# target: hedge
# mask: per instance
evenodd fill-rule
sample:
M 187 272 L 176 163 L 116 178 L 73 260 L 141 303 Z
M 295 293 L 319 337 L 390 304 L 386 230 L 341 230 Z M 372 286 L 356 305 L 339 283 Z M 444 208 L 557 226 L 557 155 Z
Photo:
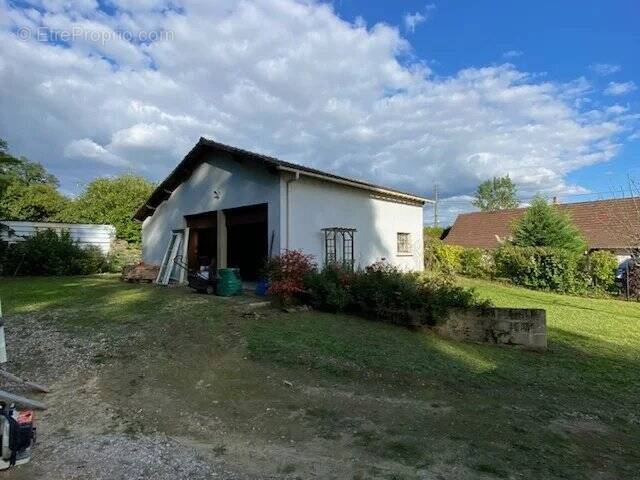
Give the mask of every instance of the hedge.
M 615 255 L 607 251 L 599 250 L 601 251 L 595 251 L 584 257 L 584 269 L 590 281 L 590 285 L 596 289 L 604 291 L 611 291 L 615 290 L 615 275 L 619 262 Z
M 479 248 L 466 248 L 461 246 L 445 244 L 441 240 L 432 238 L 425 238 L 424 247 L 424 269 L 430 271 L 442 272 L 448 274 L 459 274 L 476 278 L 492 278 L 494 275 L 494 266 L 493 257 L 491 253 Z
M 568 293 L 578 293 L 584 291 L 588 285 L 587 276 L 581 268 L 581 256 L 577 254 L 567 250 L 544 247 L 519 247 L 507 245 L 496 250 L 494 257 L 497 277 L 508 279 L 516 284 L 531 288 L 545 290 Z
M 402 271 L 384 262 L 378 262 L 366 268 L 355 272 L 345 271 L 335 267 L 328 267 L 319 272 L 315 271 L 307 274 L 304 283 L 306 295 L 305 299 L 315 308 L 332 312 L 349 312 L 375 320 L 413 327 L 433 323 L 449 307 L 490 306 L 489 302 L 479 299 L 474 290 L 455 285 L 451 278 L 444 274 L 421 274 Z
M 616 288 L 615 273 L 618 263 L 617 258 L 609 251 L 596 251 L 586 255 L 564 249 L 545 247 L 525 247 L 506 244 L 493 251 L 445 244 L 441 240 L 425 237 L 424 252 L 424 266 L 427 271 L 449 274 L 458 274 L 474 278 L 502 278 L 525 287 L 566 293 L 603 292 L 614 292 Z

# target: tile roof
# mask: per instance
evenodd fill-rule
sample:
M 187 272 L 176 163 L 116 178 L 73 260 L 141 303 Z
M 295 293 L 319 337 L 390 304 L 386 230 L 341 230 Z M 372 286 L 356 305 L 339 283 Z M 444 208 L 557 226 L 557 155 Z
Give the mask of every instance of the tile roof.
M 623 249 L 638 245 L 640 241 L 640 197 L 604 200 L 556 205 L 571 217 L 574 224 L 583 234 L 590 249 Z M 507 239 L 510 235 L 513 222 L 521 218 L 527 208 L 519 208 L 488 212 L 472 212 L 459 215 L 444 241 L 448 244 L 482 248 L 494 248 L 499 245 L 499 241 Z

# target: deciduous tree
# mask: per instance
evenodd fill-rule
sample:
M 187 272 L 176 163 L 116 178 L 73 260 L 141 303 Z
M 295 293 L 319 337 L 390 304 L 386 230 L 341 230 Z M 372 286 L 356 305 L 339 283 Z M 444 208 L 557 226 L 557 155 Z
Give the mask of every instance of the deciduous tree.
M 515 185 L 508 175 L 503 177 L 495 177 L 482 183 L 478 186 L 475 199 L 472 204 L 483 211 L 492 211 L 511 208 L 516 208 L 518 205 L 517 190 Z
M 18 220 L 43 221 L 52 220 L 66 205 L 69 201 L 57 191 L 58 182 L 55 176 L 50 173 L 39 163 L 30 161 L 23 157 L 19 158 L 15 157 L 8 152 L 7 142 L 0 138 L 0 218 L 7 220 Z
M 117 237 L 126 241 L 138 243 L 141 238 L 141 229 L 140 224 L 132 219 L 135 212 L 148 198 L 154 189 L 153 185 L 143 177 L 130 174 L 125 174 L 111 178 L 104 177 L 95 179 L 86 187 L 85 191 L 62 212 L 59 217 L 61 221 L 111 224 L 115 226 Z
M 0 138 L 0 198 L 1 198 L 6 188 L 10 182 L 11 176 L 8 171 L 10 167 L 14 166 L 15 164 L 19 163 L 19 160 L 8 153 L 8 146 L 6 141 Z
M 7 220 L 48 221 L 56 220 L 59 214 L 70 201 L 56 190 L 55 186 L 48 184 L 35 184 L 25 185 L 19 182 L 11 182 L 5 190 L 0 200 L 0 218 Z

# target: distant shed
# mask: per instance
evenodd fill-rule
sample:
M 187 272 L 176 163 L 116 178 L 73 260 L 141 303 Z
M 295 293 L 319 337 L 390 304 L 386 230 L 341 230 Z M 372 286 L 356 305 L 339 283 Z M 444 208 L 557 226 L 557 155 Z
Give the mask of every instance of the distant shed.
M 112 243 L 115 239 L 115 235 L 116 231 L 114 225 L 98 224 L 77 224 L 45 222 L 15 221 L 0 220 L 0 224 L 9 228 L 0 228 L 0 239 L 13 243 L 21 241 L 39 231 L 48 230 L 52 230 L 58 233 L 64 232 L 68 232 L 71 238 L 82 246 L 94 246 L 99 248 L 105 255 L 110 252 Z

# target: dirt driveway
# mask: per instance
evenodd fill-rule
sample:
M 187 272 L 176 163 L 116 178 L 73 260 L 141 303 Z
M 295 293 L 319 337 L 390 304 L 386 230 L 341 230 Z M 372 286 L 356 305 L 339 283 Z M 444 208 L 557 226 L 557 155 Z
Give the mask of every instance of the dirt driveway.
M 457 480 L 524 479 L 614 480 L 635 478 L 640 464 L 637 381 L 639 358 L 632 339 L 640 317 L 636 306 L 616 305 L 625 312 L 609 323 L 611 303 L 594 301 L 586 311 L 581 301 L 574 308 L 566 297 L 549 299 L 562 302 L 548 353 L 544 354 L 460 343 L 350 316 L 308 312 L 288 313 L 249 306 L 257 299 L 248 295 L 230 300 L 195 294 L 185 289 L 123 284 L 108 275 L 78 278 L 3 280 L 0 290 L 5 308 L 10 371 L 52 387 L 53 392 L 41 397 L 51 407 L 38 415 L 38 444 L 31 464 L 0 474 L 0 478 L 28 480 L 209 479 L 452 479 Z M 520 304 L 528 293 L 517 289 L 515 300 Z M 594 333 L 585 334 L 592 325 L 600 325 Z
M 44 396 L 28 393 L 47 402 L 49 410 L 37 414 L 38 442 L 31 463 L 2 475 L 12 479 L 86 479 L 99 480 L 162 479 L 363 478 L 418 478 L 419 472 L 396 461 L 377 457 L 352 446 L 368 439 L 361 437 L 363 428 L 377 428 L 366 416 L 384 416 L 390 407 L 408 414 L 416 407 L 432 410 L 435 416 L 447 415 L 447 408 L 390 396 L 385 390 L 360 394 L 358 383 L 331 384 L 304 370 L 261 365 L 248 359 L 241 330 L 246 312 L 251 299 L 220 301 L 219 310 L 211 309 L 212 315 L 225 315 L 224 327 L 206 331 L 182 322 L 167 321 L 162 327 L 146 328 L 133 325 L 75 330 L 64 325 L 64 317 L 72 313 L 62 308 L 47 313 L 14 315 L 8 321 L 9 368 L 24 376 L 49 385 L 53 392 Z M 200 297 L 188 296 L 190 302 L 211 301 Z M 259 315 L 270 315 L 264 309 Z

